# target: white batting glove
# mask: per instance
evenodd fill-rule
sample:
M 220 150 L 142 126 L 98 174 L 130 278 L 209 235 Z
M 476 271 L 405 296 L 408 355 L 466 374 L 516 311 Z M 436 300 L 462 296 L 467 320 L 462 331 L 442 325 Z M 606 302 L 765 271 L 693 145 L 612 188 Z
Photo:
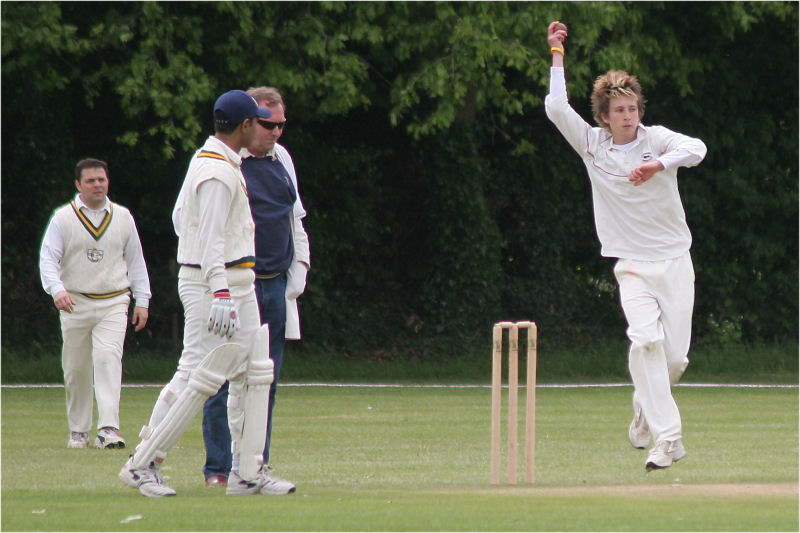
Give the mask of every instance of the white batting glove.
M 236 331 L 240 328 L 240 321 L 233 301 L 228 288 L 215 291 L 210 312 L 208 326 L 208 331 L 213 333 L 222 337 L 232 337 Z
M 289 270 L 287 278 L 286 299 L 293 300 L 299 297 L 304 292 L 306 284 L 307 272 L 308 270 L 305 265 L 299 262 L 294 262 Z

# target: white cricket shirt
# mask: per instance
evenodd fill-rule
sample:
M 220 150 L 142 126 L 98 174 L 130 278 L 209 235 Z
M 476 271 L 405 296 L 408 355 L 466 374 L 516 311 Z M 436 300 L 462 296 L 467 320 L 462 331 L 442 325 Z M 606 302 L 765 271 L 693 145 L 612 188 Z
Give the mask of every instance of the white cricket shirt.
M 583 120 L 568 103 L 563 67 L 551 67 L 550 91 L 545 100 L 545 109 L 548 117 L 583 160 L 591 183 L 596 231 L 601 244 L 601 256 L 653 261 L 677 258 L 690 250 L 691 239 L 677 185 L 677 169 L 681 166 L 692 167 L 702 161 L 707 151 L 705 144 L 698 139 L 677 133 L 661 126 L 639 126 L 636 139 L 626 146 L 614 147 L 611 132 L 599 127 L 593 127 Z M 629 173 L 637 166 L 656 159 L 666 167 L 640 186 L 634 186 L 628 179 Z

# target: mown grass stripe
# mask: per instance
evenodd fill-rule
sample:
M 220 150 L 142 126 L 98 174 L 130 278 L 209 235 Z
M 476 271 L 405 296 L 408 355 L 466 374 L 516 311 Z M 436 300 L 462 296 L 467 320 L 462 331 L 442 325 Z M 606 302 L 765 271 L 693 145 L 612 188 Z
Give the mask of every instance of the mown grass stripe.
M 280 387 L 303 387 L 356 388 L 415 388 L 444 389 L 466 389 L 491 388 L 490 384 L 410 384 L 346 383 L 305 382 L 301 383 L 280 383 Z M 699 388 L 721 388 L 794 389 L 800 388 L 800 384 L 751 384 L 741 383 L 737 384 L 715 383 L 677 383 L 674 387 Z M 631 387 L 631 383 L 588 384 L 574 383 L 572 384 L 538 384 L 536 388 L 564 389 Z M 63 388 L 63 384 L 2 384 L 2 388 L 16 389 Z M 166 384 L 123 384 L 122 388 L 135 388 L 162 387 Z M 526 388 L 525 384 L 520 383 L 519 388 Z M 507 384 L 502 386 L 507 389 Z

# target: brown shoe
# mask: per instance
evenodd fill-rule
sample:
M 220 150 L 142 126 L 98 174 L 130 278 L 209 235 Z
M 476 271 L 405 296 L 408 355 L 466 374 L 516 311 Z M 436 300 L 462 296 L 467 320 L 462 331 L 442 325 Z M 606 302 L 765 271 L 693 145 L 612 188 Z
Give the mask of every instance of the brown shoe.
M 220 486 L 224 487 L 227 486 L 227 482 L 228 480 L 227 476 L 221 475 L 213 475 L 205 478 L 205 483 L 207 487 L 213 487 Z

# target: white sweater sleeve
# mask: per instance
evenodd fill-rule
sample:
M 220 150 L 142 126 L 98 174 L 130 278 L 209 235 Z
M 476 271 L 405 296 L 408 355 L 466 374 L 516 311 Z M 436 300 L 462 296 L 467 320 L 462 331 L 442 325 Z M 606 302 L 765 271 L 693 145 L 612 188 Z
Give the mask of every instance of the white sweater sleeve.
M 293 209 L 292 216 L 294 247 L 295 252 L 294 261 L 298 261 L 303 262 L 310 266 L 310 251 L 308 235 L 304 227 L 303 220 L 306 215 L 306 211 L 302 202 L 295 168 L 290 154 L 281 144 L 275 144 L 275 152 L 277 157 L 289 174 L 295 189 L 297 197 Z
M 59 274 L 59 267 L 61 259 L 63 255 L 63 239 L 60 226 L 54 217 L 52 217 L 44 235 L 40 251 L 40 259 L 39 263 L 40 273 L 43 288 L 52 297 L 65 290 L 65 288 Z
M 553 66 L 550 70 L 551 77 L 550 82 L 550 92 L 545 99 L 545 106 L 546 114 L 574 150 L 583 158 L 589 147 L 589 139 L 592 128 L 569 104 L 566 89 L 564 68 Z
M 668 129 L 662 126 L 653 126 L 649 129 L 653 132 L 656 144 L 656 148 L 661 154 L 657 160 L 661 162 L 665 169 L 677 167 L 691 167 L 700 163 L 704 158 L 707 152 L 707 147 L 700 139 L 694 138 Z
M 141 242 L 134 219 L 131 216 L 131 221 L 130 236 L 125 246 L 123 255 L 128 269 L 128 276 L 131 283 L 131 290 L 137 307 L 148 308 L 150 299 L 152 295 L 150 287 L 149 280 Z
M 229 287 L 225 271 L 225 225 L 231 201 L 231 194 L 227 186 L 222 181 L 211 179 L 201 183 L 197 190 L 197 197 L 200 207 L 201 214 L 198 231 L 198 235 L 204 236 L 201 257 L 201 271 L 212 292 Z
M 704 158 L 700 154 L 693 153 L 686 149 L 680 148 L 664 154 L 657 159 L 664 167 L 666 169 L 674 167 L 689 167 L 697 165 Z
M 551 67 L 550 72 L 550 77 L 549 92 L 551 96 L 559 96 L 567 94 L 565 76 L 565 71 L 563 67 Z

